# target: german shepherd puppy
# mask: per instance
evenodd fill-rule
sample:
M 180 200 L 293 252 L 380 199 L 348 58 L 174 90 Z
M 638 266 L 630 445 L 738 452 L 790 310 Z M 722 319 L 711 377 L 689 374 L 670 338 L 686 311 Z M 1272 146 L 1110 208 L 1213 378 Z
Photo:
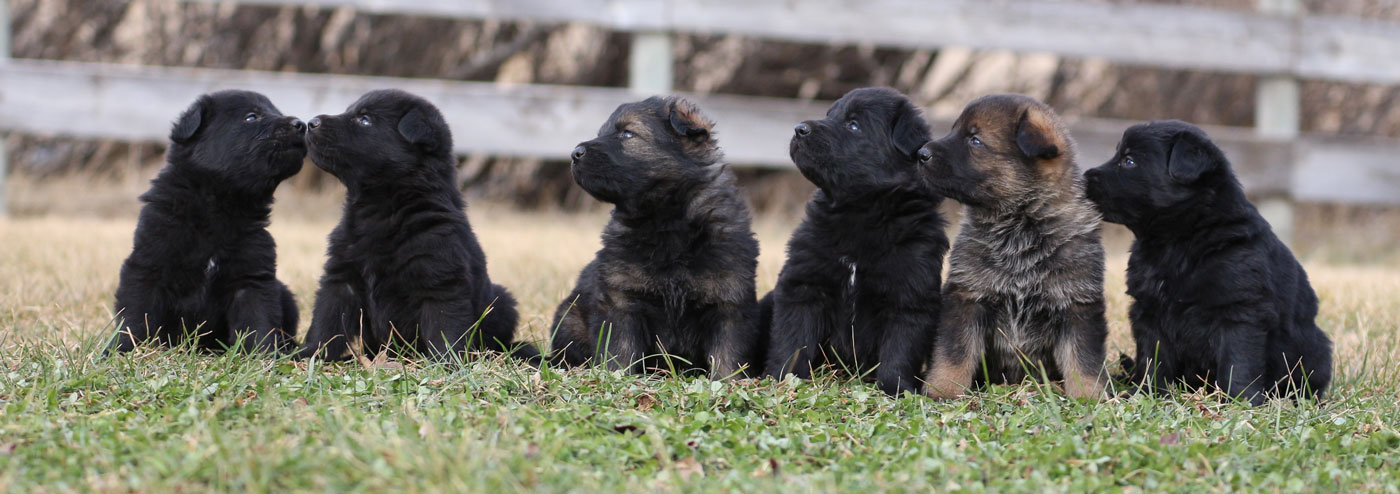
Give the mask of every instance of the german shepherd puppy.
M 944 311 L 926 381 L 928 395 L 939 398 L 955 397 L 977 383 L 1014 383 L 1043 372 L 1051 380 L 1063 379 L 1066 393 L 1075 398 L 1101 398 L 1105 395 L 1104 348 L 1107 333 L 1103 295 L 1104 256 L 1099 233 L 1100 216 L 1084 195 L 1071 136 L 1052 108 L 1027 96 L 1002 94 L 981 97 L 967 105 L 948 135 L 925 145 L 919 152 L 925 178 L 935 190 L 965 205 L 964 220 L 949 260 L 950 270 L 943 294 Z
M 790 154 L 801 173 L 819 188 L 807 206 L 807 215 L 788 243 L 788 257 L 773 292 L 763 298 L 764 313 L 771 311 L 770 348 L 765 374 L 779 379 L 788 372 L 808 378 L 815 363 L 837 362 L 863 374 L 873 369 L 873 377 L 885 393 L 918 392 L 922 368 L 929 356 L 939 315 L 942 262 L 949 245 L 938 206 L 942 198 L 919 183 L 917 153 L 931 133 L 919 110 L 902 94 L 887 88 L 855 89 L 834 103 L 825 118 L 798 123 L 790 143 Z
M 721 156 L 711 121 L 686 99 L 655 97 L 619 106 L 598 131 L 597 138 L 581 143 L 572 152 L 571 173 L 581 188 L 597 199 L 614 205 L 611 221 L 602 233 L 602 248 L 579 276 L 576 287 L 559 306 L 554 317 L 553 359 L 572 366 L 593 360 L 614 369 L 699 369 L 721 378 L 736 374 L 760 357 L 755 285 L 758 245 L 751 230 L 749 211 L 739 194 L 734 175 L 720 164 Z
M 311 325 L 303 343 L 302 358 L 318 355 L 326 359 L 350 359 L 350 343 L 358 341 L 370 357 L 389 350 L 393 356 L 408 351 L 440 359 L 469 350 L 507 351 L 524 359 L 538 358 L 538 352 L 528 344 L 518 345 L 513 341 L 517 317 L 514 298 L 504 287 L 491 283 L 484 254 L 464 214 L 465 205 L 457 186 L 450 130 L 438 109 L 424 99 L 395 89 L 368 92 L 340 115 L 321 115 L 308 122 L 307 140 L 311 161 L 346 184 L 347 194 L 341 221 L 329 236 L 328 257 L 317 293 Z
M 179 344 L 188 333 L 196 334 L 199 349 L 221 350 L 242 340 L 242 349 L 269 352 L 290 351 L 298 322 L 298 310 L 291 292 L 275 276 L 276 254 L 274 241 L 266 229 L 276 186 L 300 170 L 307 152 L 302 140 L 306 125 L 295 117 L 283 115 L 264 95 L 247 91 L 227 90 L 201 96 L 179 118 L 171 130 L 167 164 L 144 195 L 131 255 L 123 263 L 115 298 L 119 332 L 107 350 L 128 351 L 150 339 L 165 345 Z
M 1107 221 L 1123 224 L 1136 234 L 1128 266 L 1128 292 L 1134 299 L 1130 314 L 1137 356 L 1125 366 L 1133 381 L 1164 393 L 1168 386 L 1184 380 L 1195 386 L 1211 384 L 1231 396 L 1240 397 L 1258 406 L 1269 396 L 1286 396 L 1301 393 L 1316 399 L 1324 392 L 1331 379 L 1331 342 L 1315 322 L 1319 303 L 1302 267 L 1246 197 L 1225 156 L 1198 127 L 1178 120 L 1135 125 L 1126 130 L 1112 160 L 1086 172 L 1087 196 L 1096 203 Z

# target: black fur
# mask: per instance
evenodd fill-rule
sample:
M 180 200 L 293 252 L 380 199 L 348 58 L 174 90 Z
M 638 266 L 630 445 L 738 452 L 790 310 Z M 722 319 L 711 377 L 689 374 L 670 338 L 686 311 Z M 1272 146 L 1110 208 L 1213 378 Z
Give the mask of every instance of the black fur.
M 873 370 L 873 378 L 886 393 L 918 392 L 922 366 L 929 356 L 940 311 L 941 269 L 949 244 L 938 206 L 942 198 L 919 184 L 916 152 L 929 138 L 929 128 L 913 103 L 895 90 L 868 88 L 852 91 L 833 104 L 824 119 L 802 122 L 790 144 L 790 153 L 799 170 L 819 188 L 807 206 L 807 215 L 788 243 L 788 258 L 773 292 L 762 300 L 763 313 L 771 313 L 769 353 L 764 374 L 778 378 L 789 372 L 806 379 L 816 364 L 836 363 L 862 374 Z
M 1183 380 L 1192 385 L 1209 384 L 1258 406 L 1269 396 L 1285 396 L 1299 390 L 1316 399 L 1324 392 L 1331 379 L 1331 342 L 1314 322 L 1319 304 L 1302 267 L 1246 198 L 1224 155 L 1199 128 L 1184 122 L 1168 121 L 1135 125 L 1125 132 L 1113 159 L 1086 173 L 1088 197 L 1102 210 L 1105 220 L 1126 225 L 1136 235 L 1128 266 L 1128 292 L 1134 299 L 1130 313 L 1137 358 L 1127 362 L 1132 381 L 1162 390 Z
M 464 214 L 465 205 L 457 186 L 450 131 L 439 111 L 426 100 L 400 91 L 384 90 L 367 93 L 340 115 L 313 118 L 306 137 L 312 161 L 347 185 L 347 196 L 341 221 L 329 237 L 328 257 L 301 355 L 335 359 L 351 359 L 350 344 L 358 339 L 369 357 L 387 350 L 394 356 L 407 351 L 439 358 L 469 350 L 511 351 L 517 357 L 534 360 L 539 354 L 532 346 L 513 342 L 518 317 L 513 296 L 502 286 L 493 284 L 488 276 L 485 256 Z
M 721 156 L 709 122 L 691 103 L 677 98 L 653 98 L 620 106 L 600 129 L 596 139 L 579 144 L 571 169 L 576 182 L 592 196 L 615 206 L 595 259 L 581 271 L 575 290 L 559 305 L 554 322 L 553 350 L 556 361 L 574 366 L 595 360 L 615 369 L 699 369 L 718 377 L 734 375 L 761 358 L 754 284 L 758 246 L 750 228 L 750 217 L 731 173 L 718 163 Z
M 243 337 L 242 349 L 276 353 L 289 350 L 299 317 L 292 293 L 275 277 L 276 247 L 267 229 L 274 189 L 283 180 L 298 173 L 305 158 L 302 121 L 284 115 L 262 94 L 229 90 L 201 96 L 179 118 L 172 129 L 167 164 L 141 199 L 144 204 L 135 234 L 133 251 L 122 265 L 116 299 L 119 332 L 108 349 L 125 352 L 148 340 L 169 346 L 180 343 L 187 334 L 198 334 L 196 347 L 217 351 L 232 345 Z

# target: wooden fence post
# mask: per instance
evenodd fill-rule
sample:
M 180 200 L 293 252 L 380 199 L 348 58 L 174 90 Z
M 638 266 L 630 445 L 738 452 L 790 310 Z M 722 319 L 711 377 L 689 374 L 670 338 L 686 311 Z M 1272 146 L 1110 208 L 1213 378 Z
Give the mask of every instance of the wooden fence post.
M 663 95 L 671 92 L 672 88 L 674 59 L 673 55 L 671 34 L 664 32 L 639 32 L 632 35 L 629 57 L 629 88 L 632 92 L 647 95 Z
M 1255 131 L 1259 136 L 1283 141 L 1293 152 L 1288 153 L 1291 162 L 1288 168 L 1287 191 L 1281 195 L 1268 196 L 1259 198 L 1258 207 L 1261 213 L 1281 240 L 1286 244 L 1292 245 L 1294 229 L 1294 212 L 1293 183 L 1298 163 L 1296 142 L 1300 129 L 1300 96 L 1299 81 L 1290 73 L 1260 76 L 1257 84 L 1255 103 Z M 1282 17 L 1297 18 L 1300 10 L 1299 0 L 1258 0 L 1258 10 Z M 1296 51 L 1296 42 L 1290 49 Z
M 10 20 L 8 10 L 8 0 L 0 0 L 0 71 L 4 71 L 10 57 Z M 5 135 L 0 134 L 0 218 L 7 217 L 9 212 L 7 191 L 8 161 L 8 151 L 5 141 Z

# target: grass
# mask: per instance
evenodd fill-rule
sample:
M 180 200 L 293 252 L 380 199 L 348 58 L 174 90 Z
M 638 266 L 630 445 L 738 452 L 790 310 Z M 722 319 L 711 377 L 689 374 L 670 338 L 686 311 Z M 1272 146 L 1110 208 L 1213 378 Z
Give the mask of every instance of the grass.
M 625 376 L 594 369 L 536 371 L 499 358 L 477 358 L 458 365 L 411 363 L 395 369 L 346 364 L 297 363 L 240 356 L 207 356 L 184 349 L 140 352 L 104 360 L 93 354 L 110 333 L 110 306 L 119 264 L 129 251 L 133 220 L 119 219 L 35 219 L 0 221 L 0 489 L 7 492 L 130 491 L 338 492 L 545 491 L 1038 491 L 1125 490 L 1400 491 L 1400 266 L 1339 264 L 1305 259 L 1322 302 L 1321 324 L 1336 342 L 1336 378 L 1327 404 L 1274 402 L 1256 409 L 1198 394 L 1079 403 L 1036 384 L 997 388 L 958 401 L 936 402 L 918 397 L 887 398 L 872 386 L 829 374 L 811 382 L 731 381 Z M 511 287 L 520 299 L 525 338 L 544 341 L 553 310 L 596 245 L 605 215 L 537 215 L 473 209 L 470 215 L 490 257 L 492 278 Z M 304 315 L 309 312 L 329 220 L 293 219 L 273 222 L 280 249 L 279 275 L 299 296 Z M 756 226 L 763 246 L 758 285 L 765 292 L 775 280 L 792 222 L 762 219 Z M 1122 255 L 1109 260 L 1110 353 L 1129 348 Z

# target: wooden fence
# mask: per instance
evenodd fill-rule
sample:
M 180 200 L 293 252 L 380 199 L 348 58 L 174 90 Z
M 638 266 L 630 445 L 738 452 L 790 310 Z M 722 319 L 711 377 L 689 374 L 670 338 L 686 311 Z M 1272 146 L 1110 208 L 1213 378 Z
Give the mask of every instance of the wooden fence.
M 369 88 L 400 87 L 439 103 L 451 123 L 459 152 L 561 159 L 621 102 L 671 90 L 672 68 L 671 32 L 734 34 L 789 41 L 850 43 L 909 48 L 959 47 L 1052 53 L 1070 57 L 1089 57 L 1130 64 L 1258 74 L 1256 128 L 1208 128 L 1235 162 L 1249 191 L 1266 199 L 1265 210 L 1286 237 L 1291 220 L 1290 200 L 1400 204 L 1400 141 L 1299 134 L 1299 78 L 1397 85 L 1400 79 L 1400 24 L 1361 19 L 1301 15 L 1296 0 L 1261 0 L 1258 12 L 1153 5 L 1021 0 L 237 0 L 242 4 L 347 8 L 374 13 L 472 19 L 496 18 L 549 23 L 584 22 L 632 33 L 629 89 L 500 84 L 456 81 L 80 63 L 7 58 L 8 21 L 0 27 L 0 131 L 129 140 L 162 140 L 173 117 L 201 92 L 241 86 L 267 93 L 287 114 L 306 115 L 337 112 Z M 695 99 L 718 120 L 728 161 L 737 165 L 786 167 L 788 133 L 795 122 L 824 115 L 825 102 L 703 94 Z M 1072 124 L 1084 165 L 1107 159 L 1122 130 L 1132 122 L 1080 118 Z M 939 133 L 950 123 L 936 116 L 933 123 Z

